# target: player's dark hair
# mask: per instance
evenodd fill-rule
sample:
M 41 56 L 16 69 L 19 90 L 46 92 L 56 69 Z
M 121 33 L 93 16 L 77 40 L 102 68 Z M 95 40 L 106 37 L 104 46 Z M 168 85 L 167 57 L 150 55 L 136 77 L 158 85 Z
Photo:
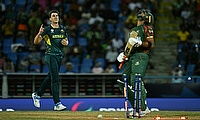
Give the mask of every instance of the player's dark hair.
M 57 10 L 52 10 L 50 11 L 49 12 L 49 18 L 50 18 L 52 13 L 57 13 L 59 16 L 59 11 Z

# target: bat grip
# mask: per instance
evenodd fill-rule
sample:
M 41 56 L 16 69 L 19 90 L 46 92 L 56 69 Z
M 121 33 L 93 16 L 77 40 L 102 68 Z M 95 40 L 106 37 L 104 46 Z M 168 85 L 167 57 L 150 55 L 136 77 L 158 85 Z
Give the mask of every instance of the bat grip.
M 125 61 L 121 62 L 118 68 L 121 69 L 124 63 L 124 62 Z
M 124 55 L 124 61 L 121 62 L 118 68 L 121 69 L 124 63 L 127 59 L 126 55 L 125 57 Z

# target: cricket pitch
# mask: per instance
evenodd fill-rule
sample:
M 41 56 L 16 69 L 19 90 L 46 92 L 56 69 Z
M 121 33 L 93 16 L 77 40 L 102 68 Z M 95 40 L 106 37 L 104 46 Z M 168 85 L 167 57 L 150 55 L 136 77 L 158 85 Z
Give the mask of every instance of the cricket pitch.
M 125 117 L 125 112 L 108 112 L 92 111 L 88 112 L 84 111 L 78 111 L 74 112 L 68 111 L 43 111 L 37 110 L 39 111 L 15 111 L 11 112 L 5 111 L 0 112 L 0 120 L 94 120 L 98 119 L 107 120 L 124 120 L 128 119 Z M 140 118 L 135 118 L 133 119 L 144 120 L 181 120 L 184 118 L 186 118 L 188 120 L 200 120 L 200 111 L 159 111 L 155 112 L 152 112 Z M 98 118 L 97 116 L 102 114 L 102 118 Z

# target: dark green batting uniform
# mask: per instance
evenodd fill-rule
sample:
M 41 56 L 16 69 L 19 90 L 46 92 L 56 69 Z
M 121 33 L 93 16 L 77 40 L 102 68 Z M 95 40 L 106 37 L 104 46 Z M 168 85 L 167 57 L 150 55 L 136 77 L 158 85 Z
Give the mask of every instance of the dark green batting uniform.
M 55 104 L 59 102 L 60 102 L 59 93 L 59 74 L 61 63 L 63 56 L 63 47 L 65 47 L 61 44 L 61 40 L 67 37 L 68 37 L 66 27 L 60 25 L 59 28 L 54 28 L 50 25 L 44 28 L 44 32 L 41 35 L 45 41 L 47 49 L 46 48 L 45 57 L 45 62 L 48 66 L 49 70 L 49 72 L 44 80 L 41 84 L 40 88 L 37 90 L 37 94 L 40 96 L 44 93 L 45 89 L 52 87 L 51 88 L 53 99 Z
M 133 107 L 134 104 L 134 99 L 133 101 L 134 96 L 133 92 L 130 89 L 131 87 L 134 88 L 135 74 L 140 74 L 142 79 L 144 78 L 148 64 L 149 58 L 148 51 L 149 53 L 149 48 L 145 48 L 141 46 L 139 47 L 133 47 L 131 51 L 130 56 L 128 60 L 124 65 L 124 66 L 123 74 L 126 74 L 127 78 L 127 83 L 130 87 L 128 92 L 129 92 L 129 96 L 128 97 L 130 102 Z M 148 36 L 149 32 L 153 32 L 151 27 L 146 25 L 141 25 L 136 27 L 135 27 L 130 31 L 134 31 L 138 33 L 138 38 L 142 40 L 140 41 L 145 41 L 147 36 Z M 142 81 L 141 90 L 141 105 L 143 112 L 146 108 L 146 93 L 147 93 L 143 83 Z M 124 93 L 124 84 L 122 80 L 120 83 L 119 81 L 119 87 L 122 93 L 123 91 Z

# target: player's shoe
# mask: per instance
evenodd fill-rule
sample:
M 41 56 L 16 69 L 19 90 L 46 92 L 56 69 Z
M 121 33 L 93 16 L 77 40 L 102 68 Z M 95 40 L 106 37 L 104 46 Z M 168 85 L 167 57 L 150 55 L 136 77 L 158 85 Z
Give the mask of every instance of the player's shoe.
M 35 107 L 40 108 L 40 96 L 39 96 L 34 92 L 33 94 L 32 92 L 32 97 L 34 104 Z
M 146 111 L 141 111 L 140 116 L 144 116 L 149 113 L 151 112 L 147 106 L 145 110 Z M 138 112 L 137 115 L 138 116 L 139 116 Z
M 143 116 L 151 112 L 147 106 L 145 111 L 141 111 L 141 116 Z
M 59 101 L 56 105 L 55 103 L 54 110 L 55 111 L 61 111 L 66 110 L 66 106 L 62 105 L 61 101 L 60 103 Z
M 147 114 L 151 112 L 147 106 L 145 111 L 141 111 L 140 115 L 141 117 L 146 115 Z M 139 113 L 137 112 L 135 112 L 134 115 L 134 117 L 137 117 L 139 116 Z M 129 117 L 130 116 L 133 116 L 133 111 L 129 113 Z M 133 118 L 133 117 L 132 117 L 132 118 Z

